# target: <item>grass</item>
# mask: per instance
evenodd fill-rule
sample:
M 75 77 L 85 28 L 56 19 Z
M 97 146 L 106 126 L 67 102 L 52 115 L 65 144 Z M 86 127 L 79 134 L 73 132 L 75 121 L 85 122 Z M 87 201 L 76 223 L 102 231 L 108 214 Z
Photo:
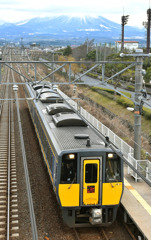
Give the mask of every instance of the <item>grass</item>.
M 112 100 L 105 96 L 100 94 L 100 93 L 93 91 L 89 88 L 84 86 L 82 86 L 83 92 L 83 94 L 91 99 L 95 102 L 101 105 L 106 108 L 110 111 L 115 114 L 121 118 L 122 118 L 129 121 L 133 126 L 134 124 L 134 113 L 129 111 L 124 107 L 117 103 L 116 101 Z M 146 119 L 142 115 L 142 131 L 147 134 L 150 135 L 151 135 L 151 121 Z
M 133 114 L 127 110 L 127 109 L 120 105 L 115 101 L 108 98 L 109 97 L 104 96 L 99 93 L 92 91 L 91 89 L 86 87 L 82 87 L 83 89 L 83 91 L 84 95 L 90 98 L 95 102 L 102 105 L 102 106 L 106 108 L 110 111 L 119 116 L 121 117 L 125 116 L 123 117 L 127 116 L 126 119 L 129 120 L 133 121 Z

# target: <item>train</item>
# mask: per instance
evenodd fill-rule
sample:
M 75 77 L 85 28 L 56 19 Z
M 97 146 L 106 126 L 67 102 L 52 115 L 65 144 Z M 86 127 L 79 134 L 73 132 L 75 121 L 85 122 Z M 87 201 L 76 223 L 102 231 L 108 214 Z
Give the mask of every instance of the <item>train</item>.
M 27 99 L 32 99 L 27 101 L 29 109 L 42 152 L 44 161 L 48 171 L 56 198 L 61 210 L 63 221 L 68 227 L 83 227 L 104 226 L 108 226 L 114 222 L 116 218 L 118 208 L 120 204 L 123 192 L 123 161 L 119 154 L 115 153 L 108 144 L 105 143 L 97 132 L 92 127 L 87 120 L 82 117 L 79 112 L 69 105 L 56 88 L 48 82 L 32 82 L 26 84 L 25 90 Z

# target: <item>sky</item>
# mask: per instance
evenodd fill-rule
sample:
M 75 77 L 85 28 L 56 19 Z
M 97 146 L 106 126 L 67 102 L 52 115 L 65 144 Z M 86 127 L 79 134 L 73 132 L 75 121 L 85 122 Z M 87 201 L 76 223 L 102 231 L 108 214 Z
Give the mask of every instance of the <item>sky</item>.
M 121 15 L 129 15 L 128 25 L 132 26 L 143 27 L 142 24 L 143 21 L 147 21 L 147 10 L 151 5 L 151 0 L 90 0 L 47 0 L 0 0 L 0 20 L 7 22 L 15 22 L 27 20 L 36 17 L 42 17 L 66 14 L 64 15 L 77 16 L 91 15 L 96 16 L 102 16 L 112 21 L 121 24 Z

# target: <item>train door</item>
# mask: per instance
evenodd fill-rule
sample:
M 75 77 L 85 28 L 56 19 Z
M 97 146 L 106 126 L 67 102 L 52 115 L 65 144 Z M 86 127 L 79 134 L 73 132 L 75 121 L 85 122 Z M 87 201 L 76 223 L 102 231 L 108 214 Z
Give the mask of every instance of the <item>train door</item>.
M 82 193 L 82 205 L 95 205 L 99 203 L 100 201 L 99 197 L 100 187 L 100 160 L 96 159 L 84 159 L 83 162 L 83 179 L 82 188 L 83 186 Z

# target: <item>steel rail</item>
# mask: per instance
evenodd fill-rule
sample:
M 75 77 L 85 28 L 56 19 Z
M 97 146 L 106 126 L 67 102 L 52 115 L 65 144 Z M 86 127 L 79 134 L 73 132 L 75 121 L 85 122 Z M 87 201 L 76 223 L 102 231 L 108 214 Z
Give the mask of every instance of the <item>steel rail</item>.
M 9 100 L 8 105 L 8 155 L 7 159 L 8 163 L 7 165 L 8 171 L 7 169 L 8 174 L 7 179 L 7 219 L 6 234 L 7 240 L 9 240 L 11 236 L 10 235 L 10 219 L 11 203 L 11 145 L 12 135 L 11 118 L 11 113 L 12 109 L 11 108 L 11 103 Z M 9 84 L 7 87 L 7 97 L 8 95 L 11 99 L 11 90 Z M 8 82 L 10 79 L 10 70 L 8 73 L 8 76 L 6 76 Z
M 17 115 L 19 127 L 19 132 L 20 136 L 21 146 L 23 160 L 24 170 L 26 182 L 26 187 L 27 191 L 28 201 L 30 216 L 32 232 L 33 240 L 38 240 L 38 234 L 37 229 L 36 220 L 34 212 L 34 208 L 33 203 L 31 190 L 30 183 L 29 175 L 28 170 L 26 154 L 24 142 L 23 135 L 21 120 L 19 109 L 18 95 L 16 91 L 15 92 L 16 105 L 17 111 Z M 14 79 L 14 74 L 13 76 L 13 81 Z M 13 72 L 12 73 L 13 75 Z
M 11 109 L 10 102 L 8 102 L 8 181 L 7 196 L 7 240 L 11 239 L 10 238 L 10 190 L 11 186 L 10 181 L 11 175 L 10 177 L 11 173 L 10 165 L 11 161 Z
M 3 133 L 6 137 L 3 141 L 3 145 L 1 145 L 1 147 L 6 145 L 7 143 L 7 149 L 6 151 L 7 155 L 5 158 L 3 155 L 3 162 L 6 162 L 7 169 L 6 188 L 7 195 L 6 196 L 6 218 L 5 223 L 6 226 L 4 232 L 5 230 L 5 236 L 7 240 L 11 239 L 10 238 L 10 208 L 11 204 L 10 204 L 11 186 L 11 165 L 10 167 L 11 161 L 11 109 L 10 102 L 6 102 L 7 104 L 5 107 L 4 112 L 2 111 L 5 98 L 1 103 L 1 123 L 4 129 L 3 128 L 4 132 Z M 7 88 L 5 89 L 0 89 L 4 92 L 2 92 L 3 96 L 9 97 L 10 92 L 7 86 Z M 10 80 L 9 79 L 10 73 L 10 71 L 6 73 L 3 80 L 6 81 Z M 1 137 L 5 137 L 3 135 Z
M 74 233 L 76 240 L 80 240 L 80 238 L 76 229 L 77 228 L 73 228 Z
M 105 234 L 105 229 L 104 231 L 103 226 L 100 230 L 101 235 L 104 235 L 102 236 L 106 239 L 104 240 L 109 240 L 109 239 L 106 233 Z

